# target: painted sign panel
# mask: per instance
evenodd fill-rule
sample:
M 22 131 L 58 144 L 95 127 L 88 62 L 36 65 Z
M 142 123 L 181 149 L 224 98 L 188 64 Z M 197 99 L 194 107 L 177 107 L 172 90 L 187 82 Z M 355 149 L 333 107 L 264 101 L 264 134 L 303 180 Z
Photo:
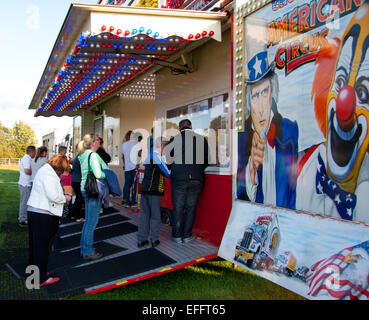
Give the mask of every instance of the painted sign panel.
M 364 225 L 332 219 L 328 219 L 321 216 L 306 214 L 284 209 L 278 209 L 262 205 L 257 205 L 243 201 L 236 200 L 233 204 L 232 212 L 227 225 L 218 254 L 219 256 L 232 262 L 309 299 L 369 299 L 369 228 Z
M 236 184 L 237 190 L 232 212 L 219 251 L 219 255 L 309 299 L 369 299 L 369 269 L 369 75 L 369 0 L 300 0 L 275 0 L 260 8 L 263 2 L 238 1 L 235 16 L 235 127 L 238 131 L 238 158 Z
M 243 58 L 245 91 L 243 104 L 244 128 L 238 134 L 237 198 L 254 202 L 317 213 L 350 221 L 369 223 L 369 150 L 369 1 L 350 0 L 286 1 L 279 0 L 273 2 L 245 18 L 243 24 L 244 54 Z

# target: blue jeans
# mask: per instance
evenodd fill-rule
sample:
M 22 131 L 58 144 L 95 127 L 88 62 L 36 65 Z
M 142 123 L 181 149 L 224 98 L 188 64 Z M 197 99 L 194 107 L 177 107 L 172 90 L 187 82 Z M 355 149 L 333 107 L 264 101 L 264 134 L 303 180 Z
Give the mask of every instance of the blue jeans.
M 81 238 L 81 255 L 89 255 L 94 253 L 93 245 L 94 239 L 94 233 L 98 220 L 102 203 L 98 198 L 88 198 L 83 190 L 82 195 L 85 201 L 85 220 L 82 231 Z
M 196 213 L 196 209 L 199 197 L 201 191 L 203 186 L 203 182 L 195 180 L 188 181 L 179 181 L 173 182 L 171 186 L 172 194 L 173 209 L 172 216 L 172 238 L 188 238 L 192 236 L 192 229 L 195 221 Z
M 136 202 L 137 180 L 135 180 L 137 171 L 135 168 L 134 170 L 126 171 L 124 172 L 125 176 L 125 180 L 123 190 L 123 200 L 128 203 L 136 203 Z M 130 197 L 131 195 L 131 188 L 132 190 L 132 197 Z

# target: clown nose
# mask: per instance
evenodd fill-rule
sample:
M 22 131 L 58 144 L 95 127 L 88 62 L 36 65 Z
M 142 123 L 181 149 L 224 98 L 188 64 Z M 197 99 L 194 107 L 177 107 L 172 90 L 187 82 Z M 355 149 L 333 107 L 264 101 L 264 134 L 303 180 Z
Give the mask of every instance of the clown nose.
M 337 118 L 339 125 L 341 129 L 347 132 L 352 129 L 355 123 L 356 99 L 356 94 L 354 88 L 350 86 L 344 86 L 339 92 L 337 97 L 336 104 L 336 110 Z

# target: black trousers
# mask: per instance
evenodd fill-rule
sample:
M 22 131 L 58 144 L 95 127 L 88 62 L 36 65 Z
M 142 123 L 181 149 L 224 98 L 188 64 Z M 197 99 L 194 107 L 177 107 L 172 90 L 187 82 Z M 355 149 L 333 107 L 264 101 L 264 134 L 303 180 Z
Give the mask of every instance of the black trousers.
M 74 191 L 76 197 L 75 201 L 72 206 L 72 208 L 71 217 L 77 219 L 84 218 L 85 216 L 83 208 L 84 203 L 84 199 L 81 192 L 81 183 L 79 182 L 72 182 L 72 187 Z
M 172 218 L 172 238 L 189 238 L 192 234 L 192 229 L 195 221 L 196 213 L 196 209 L 200 193 L 203 187 L 203 182 L 195 180 L 188 181 L 176 181 L 171 184 L 172 196 L 173 209 Z
M 28 211 L 29 242 L 29 265 L 35 265 L 39 268 L 40 274 L 40 283 L 42 283 L 48 279 L 47 274 L 48 263 L 48 259 L 51 248 L 52 243 L 55 237 L 59 227 L 60 218 L 56 216 Z

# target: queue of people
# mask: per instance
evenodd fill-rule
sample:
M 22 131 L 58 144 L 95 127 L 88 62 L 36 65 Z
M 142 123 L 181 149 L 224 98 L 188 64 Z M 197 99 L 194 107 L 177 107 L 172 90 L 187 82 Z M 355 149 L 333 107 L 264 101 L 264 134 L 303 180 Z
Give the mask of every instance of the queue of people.
M 205 170 L 209 161 L 209 150 L 207 140 L 192 130 L 192 123 L 188 118 L 179 122 L 179 133 L 168 142 L 162 136 L 153 141 L 153 128 L 148 141 L 149 155 L 144 161 L 144 175 L 141 187 L 141 206 L 137 237 L 139 249 L 149 245 L 149 237 L 153 248 L 160 244 L 159 236 L 161 221 L 160 209 L 161 199 L 164 194 L 165 183 L 164 176 L 171 179 L 171 189 L 173 206 L 172 219 L 172 235 L 171 240 L 176 243 L 188 243 L 195 238 L 192 231 L 195 220 L 198 200 L 205 181 Z M 138 141 L 132 139 L 132 131 L 128 131 L 122 146 L 123 169 L 125 174 L 125 182 L 123 190 L 123 206 L 128 207 L 136 202 L 137 181 L 133 178 L 138 176 L 137 171 L 137 157 L 141 156 L 142 148 Z M 191 141 L 191 145 L 186 145 L 189 141 Z
M 101 254 L 94 251 L 92 247 L 94 230 L 96 226 L 101 206 L 101 198 L 92 199 L 85 196 L 84 185 L 90 167 L 96 178 L 104 180 L 105 174 L 100 170 L 108 168 L 106 164 L 99 155 L 100 153 L 105 161 L 109 163 L 110 157 L 101 146 L 102 139 L 93 133 L 85 136 L 78 146 L 78 154 L 73 161 L 67 158 L 66 153 L 67 149 L 61 145 L 59 153 L 47 161 L 47 148 L 43 146 L 37 149 L 33 146 L 27 147 L 26 154 L 20 161 L 20 174 L 18 183 L 20 194 L 19 215 L 18 220 L 20 227 L 28 226 L 29 234 L 29 264 L 36 265 L 40 272 L 40 286 L 48 285 L 61 280 L 51 276 L 47 271 L 48 259 L 51 246 L 59 227 L 62 217 L 67 214 L 78 222 L 84 221 L 81 237 L 81 258 L 85 260 L 92 260 L 101 258 Z M 71 211 L 66 209 L 71 207 L 72 198 L 75 194 L 75 200 Z M 83 205 L 86 209 L 83 215 Z M 90 163 L 88 164 L 86 158 Z M 72 162 L 72 169 L 70 163 Z
M 78 154 L 72 161 L 68 160 L 62 147 L 59 153 L 47 161 L 47 150 L 44 146 L 37 149 L 31 146 L 27 148 L 27 153 L 20 162 L 20 177 L 18 182 L 20 192 L 19 225 L 29 227 L 29 263 L 39 267 L 41 285 L 47 285 L 60 281 L 47 272 L 48 258 L 51 246 L 57 232 L 66 207 L 70 205 L 74 196 L 75 200 L 69 214 L 71 219 L 83 223 L 80 244 L 80 259 L 90 261 L 99 259 L 104 255 L 93 248 L 95 230 L 103 203 L 103 196 L 91 196 L 85 185 L 91 171 L 98 182 L 109 189 L 109 183 L 115 183 L 107 166 L 111 159 L 102 146 L 103 140 L 97 135 L 93 133 L 84 136 L 76 147 Z M 189 120 L 185 119 L 179 123 L 179 133 L 168 141 L 162 137 L 153 140 L 153 129 L 149 141 L 149 154 L 143 162 L 145 168 L 141 188 L 141 211 L 138 224 L 137 240 L 139 249 L 151 243 L 152 247 L 160 246 L 161 210 L 161 200 L 165 190 L 165 177 L 171 178 L 171 189 L 174 209 L 172 215 L 172 241 L 176 243 L 187 243 L 194 239 L 192 231 L 195 219 L 198 200 L 205 180 L 204 171 L 208 163 L 208 144 L 204 137 L 195 133 Z M 132 131 L 127 131 L 121 152 L 125 179 L 122 204 L 126 207 L 136 207 L 138 169 L 142 152 L 141 137 L 133 140 Z M 195 141 L 191 146 L 185 144 L 189 141 Z M 120 196 L 122 193 L 118 182 L 117 184 Z M 200 149 L 203 155 L 197 155 Z M 187 161 L 190 157 L 194 161 Z

